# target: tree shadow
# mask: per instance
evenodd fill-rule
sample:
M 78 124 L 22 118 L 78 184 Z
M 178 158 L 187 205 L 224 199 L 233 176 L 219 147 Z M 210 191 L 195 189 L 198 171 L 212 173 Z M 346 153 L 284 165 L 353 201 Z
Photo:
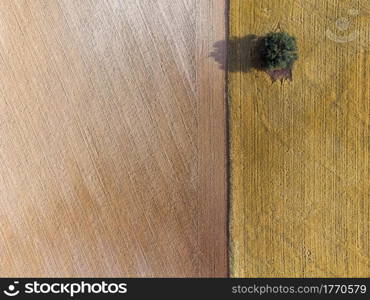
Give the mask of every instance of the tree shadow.
M 292 81 L 292 70 L 291 68 L 276 70 L 269 70 L 266 66 L 262 58 L 264 41 L 264 37 L 259 36 L 252 34 L 250 34 L 243 37 L 232 37 L 227 41 L 218 41 L 213 46 L 213 50 L 210 55 L 219 65 L 220 69 L 230 72 L 240 72 L 247 73 L 254 69 L 266 72 L 271 78 L 273 82 L 279 80 L 282 82 L 286 79 Z
M 256 35 L 251 34 L 240 38 L 238 37 L 232 37 L 227 41 L 220 41 L 216 42 L 213 46 L 213 50 L 210 55 L 219 65 L 220 69 L 232 72 L 249 72 L 253 69 L 262 70 L 266 70 L 261 57 L 261 52 L 262 48 L 263 38 Z M 227 50 L 227 60 L 224 58 Z

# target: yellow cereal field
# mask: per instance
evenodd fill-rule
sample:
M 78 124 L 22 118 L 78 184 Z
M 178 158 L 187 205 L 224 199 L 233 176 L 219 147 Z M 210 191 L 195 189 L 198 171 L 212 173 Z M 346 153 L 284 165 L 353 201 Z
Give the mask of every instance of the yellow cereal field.
M 370 271 L 370 130 L 370 2 L 366 0 L 350 1 L 324 0 L 230 0 L 229 89 L 231 181 L 230 193 L 231 199 L 230 230 L 231 276 L 239 277 L 370 277 Z M 299 58 L 293 68 L 293 81 L 273 82 L 269 76 L 254 65 L 253 40 L 272 31 L 284 31 L 296 37 L 299 49 Z

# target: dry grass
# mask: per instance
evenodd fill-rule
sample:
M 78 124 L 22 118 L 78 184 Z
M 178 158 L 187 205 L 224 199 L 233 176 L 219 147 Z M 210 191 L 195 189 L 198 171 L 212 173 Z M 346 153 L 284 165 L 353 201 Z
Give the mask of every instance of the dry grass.
M 236 277 L 275 276 L 288 277 L 337 276 L 370 276 L 370 238 L 369 189 L 370 185 L 369 144 L 370 89 L 369 18 L 370 5 L 368 1 L 334 1 L 254 0 L 248 1 L 232 0 L 230 10 L 230 32 L 233 48 L 230 54 L 230 110 L 232 203 L 231 212 L 231 275 Z M 267 74 L 254 68 L 249 36 L 260 36 L 279 28 L 297 37 L 301 57 L 293 69 L 293 82 L 273 83 Z M 347 29 L 345 22 L 341 17 L 348 17 L 350 22 Z

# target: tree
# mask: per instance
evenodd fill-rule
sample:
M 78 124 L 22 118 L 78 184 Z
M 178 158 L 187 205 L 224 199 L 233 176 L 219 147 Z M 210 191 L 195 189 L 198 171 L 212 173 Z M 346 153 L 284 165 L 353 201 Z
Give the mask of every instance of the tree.
M 291 69 L 294 63 L 298 58 L 296 39 L 288 34 L 284 32 L 272 32 L 263 37 L 262 41 L 261 58 L 265 68 L 271 71 L 280 70 Z

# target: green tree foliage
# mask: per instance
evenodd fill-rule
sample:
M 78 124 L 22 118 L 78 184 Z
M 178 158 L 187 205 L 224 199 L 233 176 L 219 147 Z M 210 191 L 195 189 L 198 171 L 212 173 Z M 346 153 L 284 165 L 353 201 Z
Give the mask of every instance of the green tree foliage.
M 270 70 L 291 69 L 298 56 L 297 52 L 298 50 L 295 38 L 284 32 L 268 33 L 262 40 L 261 57 L 265 67 Z

